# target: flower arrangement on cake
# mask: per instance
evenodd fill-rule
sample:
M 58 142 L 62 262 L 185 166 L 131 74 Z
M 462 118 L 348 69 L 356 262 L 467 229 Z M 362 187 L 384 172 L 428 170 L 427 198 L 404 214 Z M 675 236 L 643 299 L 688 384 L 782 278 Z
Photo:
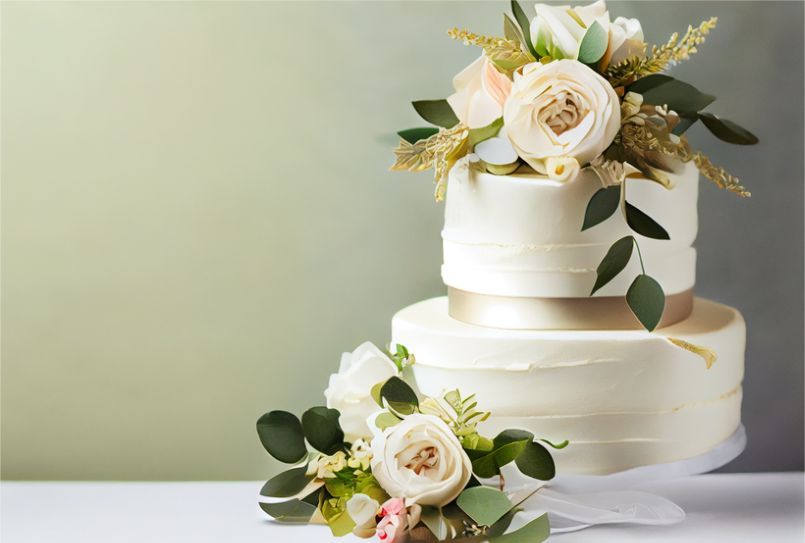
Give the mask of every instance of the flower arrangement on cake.
M 627 181 L 654 182 L 673 190 L 672 174 L 680 172 L 689 161 L 719 187 L 743 197 L 751 196 L 739 180 L 699 151 L 692 149 L 684 133 L 699 120 L 714 136 L 728 143 L 746 145 L 757 143 L 757 137 L 734 122 L 706 110 L 716 98 L 662 72 L 693 56 L 718 21 L 714 17 L 688 29 L 681 37 L 675 33 L 664 44 L 647 47 L 639 20 L 620 17 L 611 20 L 604 0 L 592 4 L 576 7 L 536 4 L 533 18 L 516 0 L 511 2 L 512 16 L 504 14 L 503 36 L 485 36 L 454 28 L 448 31 L 450 38 L 482 48 L 480 56 L 452 80 L 456 92 L 446 99 L 413 101 L 417 114 L 434 126 L 401 130 L 393 170 L 417 171 L 434 168 L 437 202 L 445 198 L 447 175 L 456 164 L 495 175 L 535 173 L 560 183 L 572 183 L 585 168 L 595 173 L 602 185 L 592 196 L 578 225 L 583 230 L 593 228 L 620 210 L 631 231 L 649 239 L 669 240 L 668 230 L 628 200 Z M 623 271 L 636 248 L 642 272 L 634 280 L 625 296 L 629 307 L 647 331 L 659 325 L 666 299 L 661 285 L 646 273 L 637 237 L 631 234 L 615 241 L 601 261 L 590 296 Z
M 270 479 L 261 489 L 261 495 L 273 501 L 260 502 L 261 509 L 278 521 L 289 523 L 327 523 L 335 537 L 352 533 L 362 538 L 376 537 L 384 542 L 451 540 L 484 541 L 541 541 L 549 536 L 548 516 L 543 514 L 513 531 L 510 526 L 519 506 L 539 489 L 539 484 L 525 492 L 507 493 L 501 468 L 513 462 L 521 474 L 541 482 L 553 479 L 555 464 L 546 446 L 563 449 L 569 442 L 554 444 L 523 430 L 506 430 L 491 438 L 480 435 L 476 426 L 490 415 L 479 409 L 473 395 L 466 396 L 454 389 L 439 397 L 421 397 L 406 381 L 406 375 L 415 358 L 403 345 L 397 345 L 394 353 L 384 352 L 367 342 L 351 353 L 344 353 L 338 373 L 333 375 L 325 394 L 328 405 L 310 408 L 299 418 L 286 411 L 270 411 L 257 420 L 257 432 L 265 449 L 277 460 L 297 466 Z M 493 486 L 482 485 L 480 481 L 493 482 Z

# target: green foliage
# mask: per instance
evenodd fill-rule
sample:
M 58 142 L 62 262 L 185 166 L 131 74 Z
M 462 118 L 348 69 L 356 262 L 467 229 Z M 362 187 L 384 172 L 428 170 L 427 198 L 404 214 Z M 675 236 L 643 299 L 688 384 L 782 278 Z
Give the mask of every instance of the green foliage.
M 288 497 L 296 495 L 306 487 L 313 478 L 306 475 L 306 467 L 295 468 L 281 473 L 266 482 L 260 492 L 261 495 L 271 497 Z
M 289 501 L 274 503 L 259 503 L 260 508 L 277 522 L 293 524 L 304 524 L 308 523 L 317 510 L 317 507 L 305 500 L 294 499 Z
M 426 139 L 434 134 L 438 133 L 438 128 L 430 127 L 421 127 L 419 128 L 414 128 L 406 129 L 396 132 L 400 137 L 409 143 L 413 144 L 418 141 Z
M 422 118 L 434 125 L 446 128 L 452 128 L 458 124 L 459 120 L 448 103 L 444 98 L 440 100 L 424 100 L 412 102 L 413 107 Z
M 758 143 L 758 138 L 753 134 L 744 128 L 729 120 L 720 118 L 713 114 L 706 112 L 699 112 L 698 117 L 709 131 L 718 138 L 729 143 L 741 145 L 752 145 Z
M 663 74 L 656 74 L 639 79 L 629 87 L 629 91 L 641 94 L 645 103 L 660 106 L 667 105 L 669 109 L 680 115 L 694 113 L 701 111 L 715 100 L 714 96 L 703 93 L 691 85 Z
M 608 45 L 608 33 L 596 20 L 587 30 L 580 44 L 578 56 L 578 61 L 587 64 L 593 64 L 599 61 L 605 53 Z
M 529 443 L 520 455 L 516 458 L 515 462 L 518 468 L 523 474 L 538 480 L 550 480 L 555 476 L 556 472 L 554 460 L 548 450 L 538 443 L 534 441 Z
M 586 230 L 602 222 L 611 216 L 618 208 L 620 200 L 620 186 L 612 186 L 599 189 L 591 198 L 587 206 L 582 227 L 582 231 Z
M 625 210 L 627 223 L 632 230 L 646 237 L 654 239 L 666 240 L 670 239 L 668 232 L 648 215 L 628 202 L 626 202 Z
M 635 241 L 632 236 L 625 236 L 614 243 L 608 251 L 597 268 L 597 277 L 591 293 L 591 295 L 607 284 L 625 268 L 631 257 Z
M 547 444 L 553 448 L 559 450 L 566 448 L 570 443 L 567 439 L 559 443 L 554 443 L 546 439 L 543 438 L 538 441 L 540 441 Z
M 415 413 L 419 406 L 419 402 L 415 392 L 407 383 L 398 377 L 394 376 L 387 380 L 380 389 L 380 396 L 388 405 L 390 409 L 403 415 Z
M 320 509 L 323 516 L 335 537 L 341 537 L 351 533 L 355 526 L 355 522 L 351 518 L 346 511 L 346 504 L 349 498 L 343 497 L 336 497 L 323 499 Z
M 457 505 L 470 517 L 479 525 L 486 526 L 490 526 L 499 520 L 508 512 L 512 509 L 513 505 L 505 493 L 493 488 L 486 486 L 479 486 L 466 489 L 457 497 Z
M 627 291 L 626 300 L 631 310 L 645 328 L 649 331 L 653 331 L 661 319 L 665 303 L 665 296 L 661 287 L 657 281 L 651 277 L 645 274 L 637 276 Z
M 449 538 L 453 535 L 453 531 L 442 514 L 440 508 L 426 505 L 422 507 L 420 518 L 421 522 L 425 525 L 436 538 L 437 540 L 441 541 Z
M 530 30 L 530 21 L 528 16 L 527 16 L 517 0 L 511 0 L 511 7 L 513 15 L 521 30 L 523 40 L 529 52 L 535 59 L 539 59 L 540 55 L 536 51 L 531 41 Z
M 442 419 L 459 439 L 463 447 L 471 449 L 480 449 L 491 450 L 491 442 L 478 434 L 477 429 L 477 424 L 488 419 L 490 413 L 477 410 L 477 404 L 475 394 L 463 399 L 459 390 L 453 390 L 446 393 L 443 397 L 450 410 L 445 409 L 441 403 L 431 398 L 427 398 L 420 404 L 420 412 L 434 415 Z
M 339 421 L 340 414 L 337 410 L 328 408 L 321 406 L 308 409 L 302 416 L 302 426 L 305 436 L 310 444 L 317 450 L 325 454 L 330 455 L 344 447 L 344 433 L 340 426 Z
M 377 428 L 381 430 L 384 430 L 393 426 L 401 422 L 401 419 L 392 413 L 388 412 L 383 412 L 375 417 L 374 422 Z
M 489 478 L 500 474 L 500 468 L 515 460 L 533 439 L 533 434 L 520 430 L 505 430 L 493 439 L 491 451 L 482 451 L 471 449 L 466 450 L 472 461 L 473 471 L 479 478 Z
M 474 148 L 479 143 L 496 136 L 503 125 L 503 118 L 499 117 L 488 125 L 478 128 L 470 129 L 468 138 L 468 142 L 470 149 Z
M 404 345 L 396 344 L 394 353 L 389 352 L 389 355 L 400 373 L 401 373 L 406 366 L 413 365 L 415 361 L 414 357 Z
M 291 464 L 302 460 L 307 453 L 302 426 L 298 418 L 293 414 L 283 411 L 272 411 L 261 416 L 258 420 L 256 425 L 259 438 L 266 451 L 273 457 L 282 462 Z
M 513 532 L 490 538 L 489 543 L 540 543 L 548 539 L 550 535 L 550 527 L 547 513 L 546 513 L 517 530 Z

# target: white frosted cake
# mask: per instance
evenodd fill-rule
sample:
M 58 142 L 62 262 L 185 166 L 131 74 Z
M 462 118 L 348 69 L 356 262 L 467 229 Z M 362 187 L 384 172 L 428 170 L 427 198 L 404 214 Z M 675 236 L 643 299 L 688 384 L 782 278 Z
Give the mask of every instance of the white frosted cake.
M 392 320 L 392 343 L 404 344 L 417 358 L 412 370 L 421 393 L 436 396 L 449 389 L 475 390 L 479 404 L 494 414 L 482 427 L 491 436 L 503 428 L 521 428 L 552 441 L 570 440 L 570 447 L 554 452 L 559 473 L 605 474 L 639 466 L 675 461 L 701 455 L 728 438 L 739 427 L 746 327 L 738 310 L 693 296 L 697 218 L 698 171 L 691 163 L 673 178 L 674 188 L 670 191 L 653 182 L 632 182 L 628 198 L 665 225 L 672 240 L 654 240 L 637 235 L 646 264 L 668 295 L 661 326 L 652 332 L 643 330 L 622 299 L 630 278 L 640 271 L 635 258 L 629 265 L 636 267 L 589 297 L 598 265 L 612 240 L 629 234 L 628 227 L 616 217 L 602 222 L 597 228 L 581 231 L 580 222 L 586 203 L 601 186 L 595 174 L 582 172 L 572 183 L 559 183 L 534 174 L 499 176 L 454 167 L 449 180 L 445 215 L 443 278 L 450 296 L 430 299 L 401 310 Z

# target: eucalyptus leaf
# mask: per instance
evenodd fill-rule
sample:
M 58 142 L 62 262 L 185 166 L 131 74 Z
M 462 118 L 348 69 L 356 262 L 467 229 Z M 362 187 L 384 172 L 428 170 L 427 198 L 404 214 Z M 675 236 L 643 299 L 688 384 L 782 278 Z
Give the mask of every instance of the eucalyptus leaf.
M 337 498 L 328 498 L 323 500 L 321 504 L 321 513 L 335 537 L 341 537 L 350 533 L 355 526 L 355 523 L 347 513 L 346 508 L 347 499 L 342 497 Z
M 665 296 L 661 286 L 656 280 L 646 274 L 642 274 L 637 276 L 627 291 L 626 298 L 628 305 L 634 314 L 645 328 L 649 331 L 653 331 L 659 322 L 663 313 L 665 302 Z
M 344 446 L 344 433 L 340 426 L 339 421 L 340 413 L 335 409 L 319 406 L 308 409 L 302 416 L 302 425 L 305 436 L 310 444 L 317 450 L 325 454 L 333 454 Z
M 634 238 L 631 236 L 625 236 L 614 243 L 608 251 L 597 268 L 597 277 L 591 293 L 591 295 L 607 284 L 625 268 L 631 257 L 634 245 Z
M 550 526 L 547 513 L 546 513 L 517 530 L 503 535 L 493 537 L 489 539 L 489 543 L 540 543 L 548 539 L 550 535 Z
M 634 91 L 642 94 L 644 103 L 662 106 L 666 106 L 680 115 L 688 113 L 695 113 L 705 108 L 715 100 L 714 96 L 703 93 L 689 84 L 665 75 L 668 79 L 652 87 L 642 91 L 638 90 Z M 629 90 L 640 89 L 640 79 L 631 86 Z M 646 80 L 653 76 L 647 76 Z
M 672 131 L 674 135 L 680 136 L 686 132 L 698 119 L 698 114 L 684 114 L 679 116 L 679 121 Z
M 613 186 L 599 189 L 591 198 L 587 206 L 582 227 L 583 231 L 599 224 L 611 216 L 618 208 L 620 200 L 620 186 Z
M 709 131 L 718 138 L 729 143 L 741 145 L 752 145 L 758 143 L 758 138 L 746 129 L 727 119 L 723 119 L 713 114 L 706 112 L 699 112 L 698 117 Z
M 278 522 L 287 523 L 308 523 L 317 510 L 317 507 L 303 500 L 294 499 L 289 501 L 274 503 L 259 503 L 260 508 L 267 514 Z
M 632 230 L 646 237 L 654 239 L 666 240 L 670 239 L 668 232 L 651 217 L 628 202 L 626 202 L 625 210 L 627 223 Z
M 494 477 L 500 473 L 500 468 L 515 460 L 533 439 L 533 434 L 520 430 L 505 430 L 493 439 L 493 449 L 489 451 L 466 450 L 472 462 L 473 471 L 478 477 L 485 478 Z
M 259 438 L 266 451 L 276 459 L 282 462 L 292 464 L 301 460 L 308 453 L 304 441 L 304 435 L 301 423 L 295 415 L 284 411 L 272 411 L 261 416 L 258 420 L 256 425 Z
M 422 118 L 434 125 L 446 128 L 451 128 L 458 124 L 459 120 L 445 98 L 440 100 L 424 100 L 412 102 L 413 107 Z
M 402 420 L 392 413 L 387 412 L 383 412 L 375 417 L 374 422 L 375 426 L 380 430 L 384 430 L 397 424 Z
M 416 394 L 410 386 L 398 377 L 394 376 L 387 380 L 380 389 L 381 398 L 387 402 L 390 408 L 399 413 L 405 415 L 413 413 L 417 410 L 419 403 Z
M 505 38 L 514 41 L 518 43 L 522 46 L 526 46 L 525 45 L 522 32 L 517 24 L 511 18 L 508 14 L 504 13 L 503 15 L 504 19 L 503 29 Z
M 449 525 L 446 521 L 441 511 L 438 507 L 425 505 L 422 508 L 420 516 L 421 521 L 439 541 L 447 539 L 453 535 Z
M 535 59 L 539 59 L 540 55 L 536 51 L 532 43 L 530 33 L 530 22 L 529 18 L 525 13 L 523 9 L 517 1 L 518 0 L 511 0 L 511 9 L 516 21 L 520 27 L 525 44 L 529 52 Z
M 486 486 L 480 486 L 466 489 L 457 497 L 457 505 L 479 525 L 486 526 L 490 526 L 503 517 L 513 506 L 506 494 L 499 490 Z
M 470 148 L 472 148 L 479 143 L 497 135 L 503 125 L 503 118 L 500 117 L 495 120 L 486 126 L 472 129 L 469 130 L 468 141 Z
M 432 127 L 420 127 L 418 128 L 411 128 L 399 131 L 397 133 L 401 138 L 410 143 L 413 144 L 421 140 L 425 139 L 437 133 L 440 129 Z
M 656 74 L 651 74 L 638 79 L 627 87 L 626 91 L 641 94 L 668 82 L 674 80 L 674 78 L 665 74 L 658 73 Z
M 303 467 L 295 468 L 281 473 L 266 482 L 260 492 L 261 495 L 269 497 L 286 497 L 295 496 L 306 487 L 313 478 L 306 475 L 307 467 Z
M 523 451 L 516 459 L 515 462 L 518 468 L 523 474 L 536 479 L 544 481 L 552 479 L 556 472 L 554 460 L 548 450 L 537 442 L 530 442 Z
M 587 30 L 583 37 L 579 47 L 578 61 L 587 64 L 593 64 L 599 61 L 603 56 L 607 49 L 608 43 L 608 32 L 595 20 Z

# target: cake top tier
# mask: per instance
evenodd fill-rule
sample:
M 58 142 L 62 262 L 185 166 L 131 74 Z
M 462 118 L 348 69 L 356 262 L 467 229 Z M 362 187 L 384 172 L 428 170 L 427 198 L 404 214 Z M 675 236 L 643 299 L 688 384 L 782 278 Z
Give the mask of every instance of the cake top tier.
M 664 255 L 685 253 L 683 266 L 693 266 L 691 244 L 695 230 L 695 217 L 684 218 L 690 207 L 669 211 L 678 201 L 696 204 L 690 192 L 672 196 L 685 179 L 692 179 L 694 167 L 719 186 L 743 196 L 750 195 L 738 180 L 691 147 L 684 132 L 698 120 L 718 138 L 734 144 L 756 144 L 757 138 L 741 126 L 705 111 L 716 98 L 661 72 L 693 55 L 717 22 L 711 17 L 682 35 L 674 34 L 663 45 L 648 47 L 639 20 L 611 16 L 603 0 L 592 4 L 573 7 L 536 4 L 532 12 L 513 0 L 511 16 L 504 16 L 503 36 L 484 36 L 455 28 L 447 32 L 452 38 L 481 48 L 480 56 L 452 79 L 455 92 L 445 99 L 412 102 L 417 114 L 434 126 L 401 130 L 393 169 L 418 171 L 434 167 L 437 201 L 446 198 L 450 169 L 473 170 L 478 185 L 501 183 L 499 190 L 484 190 L 484 198 L 468 198 L 463 193 L 447 212 L 445 242 L 472 243 L 484 237 L 491 244 L 532 245 L 545 246 L 544 240 L 562 247 L 564 239 L 583 239 L 570 225 L 599 230 L 586 238 L 612 247 L 599 263 L 581 262 L 582 276 L 593 266 L 596 270 L 595 293 L 627 268 L 632 252 L 641 255 L 641 237 L 669 241 Z M 643 326 L 652 330 L 662 319 L 666 286 L 641 265 L 640 272 L 609 287 L 610 295 L 627 294 L 628 305 Z M 552 285 L 520 274 L 522 259 L 516 258 L 507 275 L 513 282 L 492 287 L 489 280 L 480 281 L 477 294 L 491 290 L 517 297 L 576 297 L 582 288 L 564 275 Z M 647 180 L 668 191 L 668 200 L 652 209 L 642 209 L 632 198 L 632 185 L 645 185 Z M 512 195 L 526 191 L 528 206 L 545 216 L 547 221 L 533 220 Z M 453 247 L 446 259 L 446 282 L 466 280 L 453 273 Z M 464 218 L 480 209 L 471 205 L 494 205 L 496 211 L 476 220 Z M 620 209 L 626 227 L 599 226 Z M 670 285 L 673 290 L 692 285 L 691 274 Z M 671 275 L 665 260 L 649 268 Z M 531 233 L 533 227 L 550 228 L 546 237 Z M 645 246 L 645 254 L 659 253 L 654 242 Z M 573 274 L 577 263 L 571 257 L 565 270 Z M 506 263 L 498 259 L 492 266 L 502 272 Z M 481 229 L 463 240 L 474 224 Z M 561 184 L 583 186 L 562 190 Z M 510 214 L 500 204 L 510 203 Z M 603 239 L 617 232 L 620 238 Z M 543 266 L 533 261 L 532 270 Z M 545 202 L 533 203 L 544 195 Z

